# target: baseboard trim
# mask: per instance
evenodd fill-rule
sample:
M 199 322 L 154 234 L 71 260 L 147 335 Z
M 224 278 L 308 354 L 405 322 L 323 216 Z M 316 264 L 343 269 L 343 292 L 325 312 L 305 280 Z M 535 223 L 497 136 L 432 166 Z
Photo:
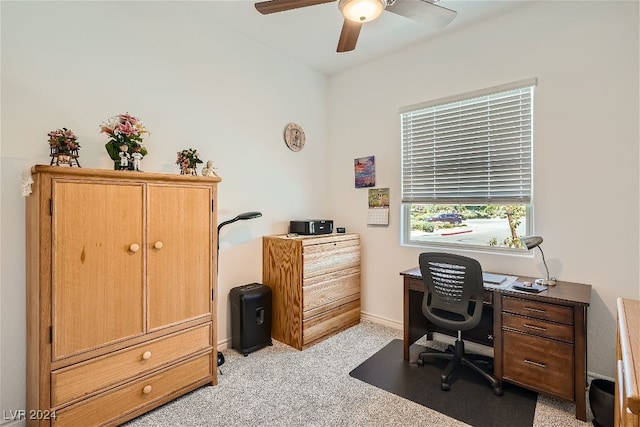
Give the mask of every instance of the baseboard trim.
M 361 319 L 366 320 L 396 329 L 403 330 L 403 323 L 390 319 L 369 313 L 365 312 L 361 312 Z
M 21 420 L 11 420 L 7 422 L 0 422 L 0 426 L 3 427 L 15 427 L 19 426 L 22 427 L 26 425 L 26 421 L 23 419 Z
M 607 381 L 615 382 L 615 379 L 613 378 L 598 374 L 591 372 L 588 371 L 587 374 L 587 380 L 589 384 L 590 384 L 593 379 L 600 379 L 609 380 Z
M 226 350 L 227 349 L 231 348 L 231 339 L 225 339 L 227 340 L 220 341 L 217 343 L 217 347 L 218 351 Z

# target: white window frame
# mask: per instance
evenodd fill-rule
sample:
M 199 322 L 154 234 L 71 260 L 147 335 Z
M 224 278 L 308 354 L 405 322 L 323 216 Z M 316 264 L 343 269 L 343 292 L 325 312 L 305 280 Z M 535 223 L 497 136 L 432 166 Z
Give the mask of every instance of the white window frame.
M 411 240 L 411 204 L 485 205 L 510 205 L 517 204 L 526 206 L 526 234 L 531 234 L 533 227 L 533 116 L 534 87 L 538 84 L 535 78 L 520 81 L 406 107 L 400 109 L 402 155 L 401 160 L 401 185 L 402 205 L 401 244 L 408 246 L 436 246 L 459 249 L 521 252 L 525 249 L 463 243 L 447 243 Z

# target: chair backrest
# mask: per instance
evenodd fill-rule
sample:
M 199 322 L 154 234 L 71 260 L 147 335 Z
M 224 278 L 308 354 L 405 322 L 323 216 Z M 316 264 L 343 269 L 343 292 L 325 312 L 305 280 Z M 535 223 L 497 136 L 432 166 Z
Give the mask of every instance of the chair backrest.
M 426 318 L 433 323 L 441 327 L 453 330 L 467 330 L 476 327 L 481 320 L 483 305 L 484 287 L 481 264 L 475 259 L 459 255 L 446 253 L 429 252 L 420 254 L 419 263 L 425 287 L 422 310 Z

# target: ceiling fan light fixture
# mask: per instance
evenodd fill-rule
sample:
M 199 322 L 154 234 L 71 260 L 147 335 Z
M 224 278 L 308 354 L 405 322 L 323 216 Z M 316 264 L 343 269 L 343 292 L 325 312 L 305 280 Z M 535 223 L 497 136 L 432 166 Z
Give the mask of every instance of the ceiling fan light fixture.
M 362 23 L 371 21 L 377 18 L 384 10 L 386 6 L 386 0 L 340 0 L 339 4 L 339 8 L 345 18 L 351 21 Z

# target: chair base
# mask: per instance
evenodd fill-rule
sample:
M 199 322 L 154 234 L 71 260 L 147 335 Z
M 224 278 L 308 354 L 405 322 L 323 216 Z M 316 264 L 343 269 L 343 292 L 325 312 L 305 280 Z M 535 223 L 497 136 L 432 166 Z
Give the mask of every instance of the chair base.
M 448 392 L 450 389 L 449 379 L 454 369 L 459 365 L 464 365 L 468 366 L 485 378 L 490 383 L 495 395 L 500 396 L 504 393 L 497 379 L 478 366 L 477 362 L 483 362 L 492 365 L 492 359 L 481 356 L 475 356 L 472 358 L 464 352 L 464 341 L 457 339 L 454 346 L 450 345 L 445 353 L 440 352 L 436 350 L 430 350 L 420 353 L 418 357 L 417 364 L 421 366 L 425 364 L 424 359 L 433 358 L 441 358 L 450 360 L 441 375 L 441 389 Z

